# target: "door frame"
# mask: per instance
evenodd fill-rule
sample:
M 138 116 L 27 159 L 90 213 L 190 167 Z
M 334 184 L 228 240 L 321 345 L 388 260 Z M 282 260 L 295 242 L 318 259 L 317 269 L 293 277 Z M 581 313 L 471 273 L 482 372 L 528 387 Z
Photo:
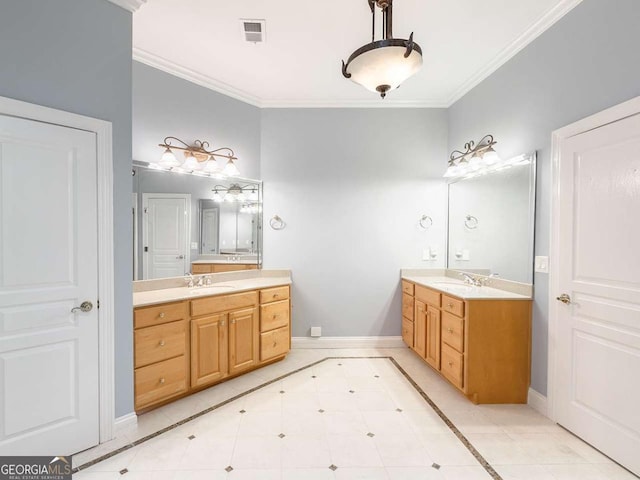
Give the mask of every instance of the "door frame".
M 99 384 L 99 438 L 100 444 L 114 438 L 115 419 L 114 334 L 114 256 L 113 225 L 113 164 L 112 141 L 112 123 L 110 122 L 68 112 L 0 96 L 0 114 L 95 133 L 96 137 L 97 181 L 97 219 L 98 241 L 98 289 L 99 309 L 97 310 L 98 320 Z
M 184 199 L 186 206 L 185 232 L 185 247 L 184 252 L 186 264 L 190 272 L 190 266 L 191 260 L 190 256 L 191 238 L 191 194 L 157 193 L 142 193 L 142 210 L 143 214 L 142 229 L 142 242 L 145 247 L 148 243 L 148 223 L 147 218 L 148 201 L 150 197 L 158 198 L 177 198 Z M 148 252 L 142 251 L 142 264 L 143 276 L 142 280 L 148 280 L 149 264 L 149 259 Z
M 559 311 L 559 304 L 555 297 L 560 291 L 559 269 L 560 263 L 559 213 L 560 197 L 559 172 L 560 164 L 563 160 L 561 153 L 564 142 L 572 137 L 624 119 L 635 115 L 640 114 L 640 97 L 636 97 L 630 100 L 595 114 L 552 132 L 551 159 L 551 173 L 552 187 L 551 210 L 550 259 L 548 303 L 549 307 L 548 328 L 548 371 L 547 394 L 547 416 L 552 420 L 557 420 L 555 401 L 555 393 L 558 387 L 555 374 L 557 361 L 556 343 Z

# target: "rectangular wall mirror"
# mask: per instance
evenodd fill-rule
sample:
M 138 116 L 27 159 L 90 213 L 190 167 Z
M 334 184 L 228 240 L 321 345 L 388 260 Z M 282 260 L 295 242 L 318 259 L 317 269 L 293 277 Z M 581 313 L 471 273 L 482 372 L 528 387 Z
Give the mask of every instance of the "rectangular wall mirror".
M 495 274 L 504 279 L 525 283 L 533 283 L 536 170 L 536 154 L 523 155 L 519 164 L 485 174 L 462 179 L 449 184 L 448 245 L 448 257 L 447 264 L 449 269 L 486 274 Z
M 262 181 L 241 178 L 223 179 L 200 175 L 183 174 L 150 168 L 145 164 L 134 162 L 132 203 L 134 238 L 133 246 L 134 258 L 134 280 L 152 279 L 181 276 L 187 273 L 200 274 L 255 269 L 260 268 L 262 257 Z

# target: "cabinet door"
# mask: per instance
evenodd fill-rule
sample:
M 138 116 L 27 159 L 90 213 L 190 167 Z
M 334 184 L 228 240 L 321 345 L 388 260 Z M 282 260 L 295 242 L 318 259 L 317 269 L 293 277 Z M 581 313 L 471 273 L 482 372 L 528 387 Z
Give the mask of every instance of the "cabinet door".
M 191 320 L 191 387 L 198 387 L 214 383 L 228 375 L 228 365 L 227 314 L 218 314 Z
M 229 313 L 229 373 L 233 374 L 251 367 L 257 364 L 258 350 L 258 309 L 255 307 L 246 309 L 239 310 Z
M 426 332 L 427 312 L 427 308 L 424 302 L 416 300 L 415 303 L 414 328 L 414 349 L 420 356 L 425 357 L 426 351 Z
M 426 321 L 426 346 L 425 359 L 431 366 L 440 371 L 441 326 L 441 314 L 439 310 L 431 306 L 427 306 Z

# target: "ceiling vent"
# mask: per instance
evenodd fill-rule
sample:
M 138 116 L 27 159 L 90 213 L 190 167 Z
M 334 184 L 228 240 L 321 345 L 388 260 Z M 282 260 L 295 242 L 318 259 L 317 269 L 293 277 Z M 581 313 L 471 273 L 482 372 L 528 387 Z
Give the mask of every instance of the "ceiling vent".
M 264 43 L 266 40 L 266 20 L 242 19 L 240 20 L 242 29 L 243 40 L 250 43 Z

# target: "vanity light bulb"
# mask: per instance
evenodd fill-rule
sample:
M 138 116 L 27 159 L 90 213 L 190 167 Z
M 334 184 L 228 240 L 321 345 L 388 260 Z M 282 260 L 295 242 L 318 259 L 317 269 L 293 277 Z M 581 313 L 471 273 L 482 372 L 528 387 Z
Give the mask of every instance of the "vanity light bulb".
M 183 165 L 183 168 L 188 171 L 200 170 L 201 167 L 198 161 L 194 155 L 190 153 L 187 157 Z
M 207 173 L 216 173 L 220 171 L 220 167 L 214 157 L 210 157 L 210 159 L 206 161 L 204 166 L 203 171 Z
M 214 191 L 213 197 L 212 198 L 214 202 L 221 202 L 224 200 L 222 196 L 218 191 Z
M 159 165 L 165 168 L 171 168 L 180 166 L 180 162 L 177 159 L 172 151 L 167 147 L 165 151 L 162 155 Z
M 501 160 L 500 159 L 497 153 L 493 149 L 489 149 L 483 156 L 483 160 L 486 165 L 493 165 L 499 162 Z
M 240 174 L 239 170 L 238 169 L 235 165 L 233 159 L 229 159 L 225 167 L 224 168 L 223 173 L 228 176 L 239 176 Z

